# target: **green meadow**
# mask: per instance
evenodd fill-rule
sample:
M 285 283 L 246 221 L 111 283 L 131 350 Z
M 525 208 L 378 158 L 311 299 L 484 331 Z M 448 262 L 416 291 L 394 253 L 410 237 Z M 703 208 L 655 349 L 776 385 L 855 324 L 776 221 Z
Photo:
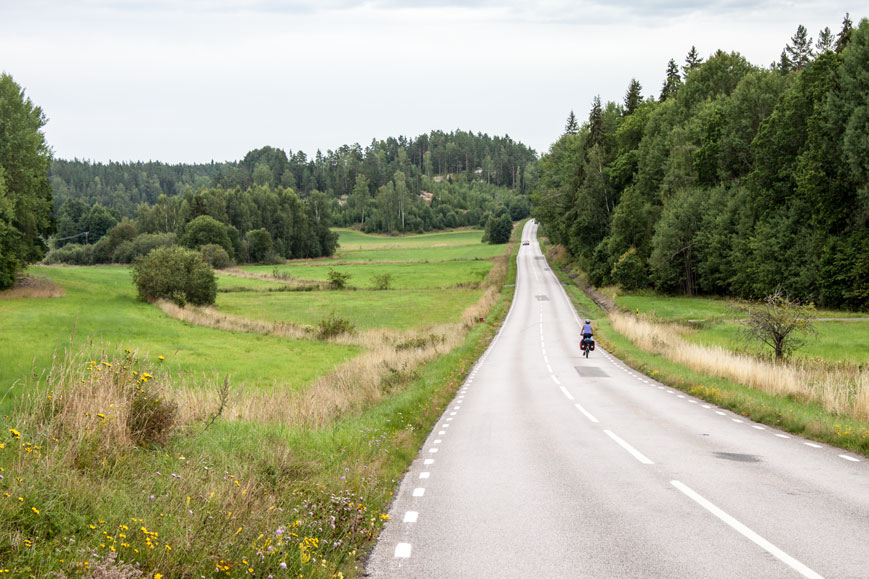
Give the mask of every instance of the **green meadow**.
M 39 375 L 50 366 L 53 357 L 90 345 L 97 350 L 130 349 L 151 357 L 164 356 L 163 364 L 174 374 L 192 382 L 204 375 L 210 378 L 230 376 L 233 382 L 263 385 L 278 383 L 300 386 L 358 353 L 358 348 L 275 337 L 227 332 L 184 324 L 169 318 L 156 308 L 138 300 L 127 268 L 110 266 L 96 267 L 31 267 L 29 273 L 50 278 L 66 291 L 64 297 L 32 299 L 0 299 L 0 383 L 3 395 L 12 387 L 1 408 L 5 408 L 31 374 Z
M 686 324 L 695 329 L 686 337 L 689 341 L 706 345 L 716 345 L 735 350 L 762 353 L 760 346 L 745 341 L 742 336 L 738 313 L 732 308 L 732 302 L 720 299 L 699 297 L 678 297 L 640 294 L 621 294 L 616 297 L 616 305 L 622 310 L 650 315 L 659 320 Z M 860 364 L 869 363 L 869 315 L 852 312 L 818 310 L 815 315 L 817 319 L 813 324 L 817 334 L 805 337 L 805 343 L 793 355 L 798 358 L 818 358 L 830 362 L 846 362 Z
M 396 484 L 471 366 L 487 346 L 509 306 L 516 270 L 512 258 L 506 266 L 506 284 L 484 323 L 474 325 L 457 347 L 413 368 L 387 361 L 373 398 L 357 397 L 358 383 L 336 382 L 333 390 L 323 390 L 314 379 L 352 363 L 366 348 L 217 330 L 183 323 L 136 299 L 128 270 L 121 267 L 32 267 L 28 273 L 50 278 L 66 292 L 59 298 L 0 299 L 0 379 L 8 391 L 0 413 L 0 463 L 4 476 L 0 485 L 0 569 L 12 576 L 135 576 L 123 565 L 138 564 L 146 577 L 361 577 L 366 554 L 384 521 Z M 393 274 L 394 290 L 274 291 L 285 283 L 220 274 L 217 310 L 253 318 L 315 324 L 322 315 L 335 312 L 362 328 L 416 329 L 433 323 L 460 323 L 462 312 L 485 292 L 477 285 L 493 265 L 484 256 L 505 253 L 505 246 L 482 246 L 479 232 L 423 236 L 427 239 L 355 237 L 400 263 L 348 266 L 352 284 L 381 272 Z M 223 415 L 216 396 L 180 402 L 196 406 L 183 425 L 150 421 L 148 428 L 172 432 L 164 443 L 136 444 L 122 414 L 126 408 L 171 408 L 173 388 L 201 377 L 212 388 L 228 373 L 235 386 L 226 402 L 230 413 L 238 406 L 241 418 Z M 321 405 L 343 408 L 315 428 L 287 413 L 287 421 L 269 419 L 271 407 L 286 405 L 302 411 Z M 65 358 L 74 371 L 49 378 L 44 376 L 54 357 Z M 22 390 L 31 372 L 42 376 L 50 391 Z M 318 261 L 282 266 L 308 268 L 306 278 L 315 280 Z M 450 239 L 439 259 L 431 241 Z M 410 258 L 415 246 L 426 259 Z

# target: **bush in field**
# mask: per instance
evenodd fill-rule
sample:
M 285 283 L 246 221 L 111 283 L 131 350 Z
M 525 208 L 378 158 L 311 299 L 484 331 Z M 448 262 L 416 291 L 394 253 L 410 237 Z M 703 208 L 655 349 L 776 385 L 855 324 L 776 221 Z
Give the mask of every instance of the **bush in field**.
M 343 289 L 347 287 L 347 283 L 351 276 L 351 274 L 344 272 L 337 271 L 330 268 L 328 274 L 328 278 L 332 288 L 338 290 Z
M 338 317 L 333 311 L 328 317 L 320 321 L 318 325 L 317 338 L 323 341 L 341 334 L 352 334 L 356 329 L 349 320 Z
M 145 388 L 140 388 L 133 391 L 127 418 L 127 430 L 132 442 L 138 445 L 165 445 L 169 438 L 176 423 L 178 415 L 178 406 L 174 401 L 168 400 L 159 393 Z
M 513 224 L 508 213 L 504 212 L 497 216 L 494 215 L 489 217 L 486 223 L 484 234 L 482 241 L 491 244 L 501 244 L 509 242 Z
M 391 273 L 385 272 L 387 273 L 378 274 L 374 276 L 373 281 L 374 285 L 374 289 L 381 290 L 386 290 L 390 289 L 392 281 L 392 277 Z
M 224 248 L 216 244 L 206 244 L 199 249 L 204 262 L 210 265 L 215 269 L 223 269 L 231 265 L 231 260 L 229 255 Z
M 138 259 L 132 264 L 132 275 L 140 298 L 147 301 L 165 299 L 182 306 L 188 302 L 198 305 L 212 305 L 216 298 L 216 279 L 211 266 L 203 262 L 199 252 L 177 247 L 155 249 L 146 256 Z

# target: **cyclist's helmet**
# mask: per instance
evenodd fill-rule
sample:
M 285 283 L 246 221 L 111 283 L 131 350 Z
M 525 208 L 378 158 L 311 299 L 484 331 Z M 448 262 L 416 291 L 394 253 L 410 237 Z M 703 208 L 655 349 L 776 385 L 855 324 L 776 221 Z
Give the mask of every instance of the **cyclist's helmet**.
M 585 322 L 586 323 L 591 323 L 591 320 L 590 319 L 586 319 Z

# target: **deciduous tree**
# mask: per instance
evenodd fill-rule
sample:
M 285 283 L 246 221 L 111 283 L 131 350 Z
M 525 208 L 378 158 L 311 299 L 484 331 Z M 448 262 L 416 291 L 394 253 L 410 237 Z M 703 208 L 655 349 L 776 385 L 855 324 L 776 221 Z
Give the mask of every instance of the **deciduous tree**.
M 52 203 L 51 187 L 48 180 L 48 172 L 51 160 L 51 153 L 41 130 L 47 121 L 41 109 L 24 95 L 24 90 L 5 72 L 0 77 L 0 290 L 10 287 L 14 284 L 18 271 L 28 264 L 38 261 L 44 256 L 46 248 L 43 239 L 53 232 L 54 224 L 51 217 Z

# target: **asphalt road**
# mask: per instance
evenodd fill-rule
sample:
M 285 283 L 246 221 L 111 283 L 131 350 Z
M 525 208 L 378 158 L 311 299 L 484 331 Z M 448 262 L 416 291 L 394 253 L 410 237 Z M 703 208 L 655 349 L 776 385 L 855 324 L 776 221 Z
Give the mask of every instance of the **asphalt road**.
M 532 244 L 520 247 L 515 302 L 500 332 L 439 421 L 400 486 L 386 526 L 366 566 L 366 576 L 378 578 L 734 578 L 869 578 L 869 460 L 761 425 L 662 385 L 632 370 L 598 347 L 586 360 L 577 348 L 580 322 L 535 242 L 536 225 L 530 222 L 522 234 Z

